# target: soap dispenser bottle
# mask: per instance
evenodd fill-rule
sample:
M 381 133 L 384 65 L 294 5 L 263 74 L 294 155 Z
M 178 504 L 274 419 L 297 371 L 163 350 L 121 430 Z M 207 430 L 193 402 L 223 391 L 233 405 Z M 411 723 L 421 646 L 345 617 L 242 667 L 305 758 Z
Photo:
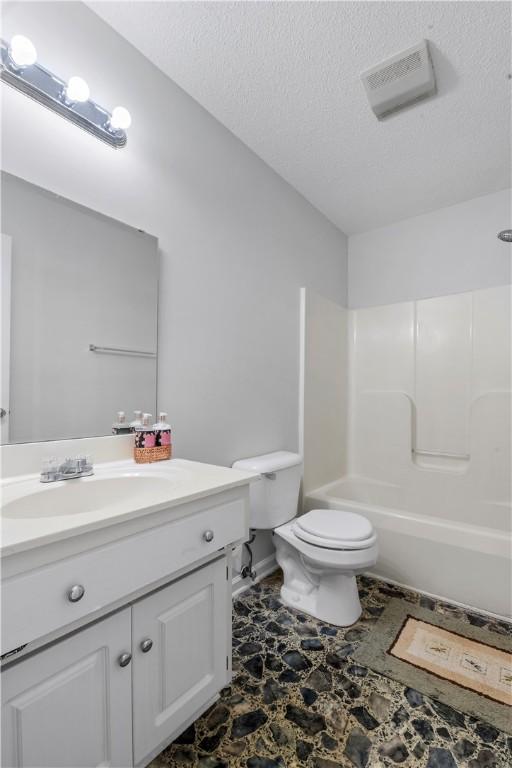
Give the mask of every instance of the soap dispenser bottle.
M 156 438 L 155 431 L 152 425 L 152 415 L 148 413 L 144 413 L 142 417 L 142 424 L 136 428 L 135 433 L 134 460 L 138 463 L 148 463 L 156 460 L 155 455 L 155 440 Z
M 113 423 L 112 428 L 112 435 L 129 434 L 130 432 L 130 427 L 126 420 L 126 416 L 124 411 L 120 411 L 116 414 L 118 419 Z
M 166 460 L 170 459 L 172 455 L 171 432 L 171 428 L 169 423 L 167 423 L 168 414 L 165 412 L 159 412 L 159 420 L 153 426 L 156 437 L 157 460 Z
M 134 411 L 134 419 L 130 422 L 129 426 L 131 432 L 135 432 L 138 428 L 142 426 L 142 416 L 143 412 L 138 410 Z

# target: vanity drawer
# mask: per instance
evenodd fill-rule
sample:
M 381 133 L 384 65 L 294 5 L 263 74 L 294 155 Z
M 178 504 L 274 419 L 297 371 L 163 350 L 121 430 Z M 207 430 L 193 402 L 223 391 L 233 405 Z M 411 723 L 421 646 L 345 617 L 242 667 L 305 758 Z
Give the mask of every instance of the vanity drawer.
M 90 551 L 5 580 L 2 586 L 2 654 L 43 636 L 103 608 L 168 575 L 170 579 L 174 573 L 231 543 L 246 537 L 248 532 L 248 512 L 246 499 L 240 498 L 198 511 Z

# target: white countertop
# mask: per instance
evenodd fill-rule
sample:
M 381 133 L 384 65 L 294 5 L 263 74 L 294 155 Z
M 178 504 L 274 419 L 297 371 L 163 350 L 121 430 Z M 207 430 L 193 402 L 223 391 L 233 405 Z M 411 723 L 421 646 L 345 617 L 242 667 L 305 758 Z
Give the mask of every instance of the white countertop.
M 91 477 L 41 484 L 38 475 L 17 475 L 1 482 L 2 504 L 0 553 L 4 556 L 20 552 L 116 524 L 247 484 L 258 478 L 259 474 L 180 459 L 143 465 L 137 464 L 131 459 L 97 464 Z

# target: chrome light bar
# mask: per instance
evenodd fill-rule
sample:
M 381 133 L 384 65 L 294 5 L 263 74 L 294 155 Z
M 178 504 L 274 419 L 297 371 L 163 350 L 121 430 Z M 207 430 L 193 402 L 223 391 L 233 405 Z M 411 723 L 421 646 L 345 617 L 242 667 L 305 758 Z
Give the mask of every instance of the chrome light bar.
M 50 109 L 115 148 L 120 148 L 126 145 L 127 139 L 126 129 L 131 121 L 128 111 L 122 107 L 116 107 L 112 113 L 88 98 L 88 88 L 85 82 L 79 78 L 73 78 L 67 83 L 35 61 L 35 49 L 27 38 L 15 36 L 10 45 L 3 40 L 0 40 L 0 79 L 14 88 Z M 20 39 L 31 46 L 30 52 L 34 54 L 29 57 L 17 56 L 14 44 L 16 38 Z M 71 98 L 73 90 L 70 86 L 72 81 L 79 82 L 86 97 L 80 96 L 81 100 Z

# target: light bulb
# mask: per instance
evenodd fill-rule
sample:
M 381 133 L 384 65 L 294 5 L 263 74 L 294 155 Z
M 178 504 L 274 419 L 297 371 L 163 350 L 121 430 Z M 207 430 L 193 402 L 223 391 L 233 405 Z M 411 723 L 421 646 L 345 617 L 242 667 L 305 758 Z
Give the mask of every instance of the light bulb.
M 69 101 L 76 102 L 84 102 L 88 100 L 90 92 L 89 87 L 85 80 L 77 76 L 72 76 L 67 83 L 66 92 L 66 97 Z
M 14 35 L 10 43 L 9 50 L 9 54 L 13 62 L 19 67 L 33 65 L 37 59 L 37 52 L 35 47 L 31 41 L 26 37 L 22 35 Z
M 131 116 L 128 110 L 122 106 L 114 107 L 110 120 L 110 127 L 114 130 L 125 130 L 130 127 L 131 123 Z

